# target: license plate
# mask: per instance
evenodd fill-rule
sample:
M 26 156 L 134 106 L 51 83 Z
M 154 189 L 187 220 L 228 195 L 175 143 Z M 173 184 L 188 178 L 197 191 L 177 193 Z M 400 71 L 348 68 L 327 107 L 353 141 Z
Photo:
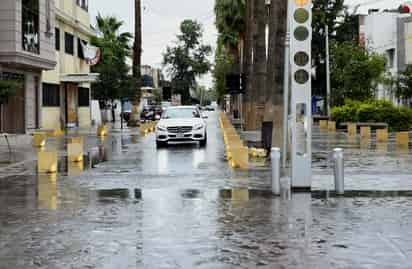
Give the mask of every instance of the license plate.
M 178 138 L 184 138 L 184 134 L 183 133 L 179 133 L 175 136 Z

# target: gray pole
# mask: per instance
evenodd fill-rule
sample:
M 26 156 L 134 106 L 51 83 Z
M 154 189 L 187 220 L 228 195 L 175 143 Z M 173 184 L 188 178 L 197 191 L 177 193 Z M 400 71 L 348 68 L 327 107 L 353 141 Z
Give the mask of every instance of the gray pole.
M 344 193 L 344 162 L 343 149 L 339 148 L 335 148 L 333 152 L 334 168 L 335 189 L 337 194 L 339 195 L 343 195 Z
M 327 114 L 330 118 L 330 113 L 331 95 L 331 91 L 330 72 L 330 64 L 329 45 L 329 32 L 328 25 L 325 26 L 326 42 L 326 80 L 327 94 L 326 98 L 327 106 Z
M 275 195 L 280 195 L 280 148 L 272 148 L 271 153 L 272 176 L 272 193 Z
M 287 0 L 287 9 L 286 13 L 287 26 L 285 38 L 284 67 L 284 80 L 283 82 L 284 96 L 283 104 L 284 102 L 283 128 L 282 163 L 282 167 L 286 169 L 287 159 L 288 137 L 288 126 L 289 104 L 289 75 L 290 69 L 289 71 L 290 43 L 290 9 L 289 0 Z

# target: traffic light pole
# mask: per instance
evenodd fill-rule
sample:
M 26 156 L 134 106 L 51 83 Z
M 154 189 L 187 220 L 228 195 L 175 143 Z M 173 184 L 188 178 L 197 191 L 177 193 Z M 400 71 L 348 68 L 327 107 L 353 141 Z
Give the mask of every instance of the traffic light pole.
M 301 190 L 310 190 L 312 182 L 312 170 L 311 166 L 312 160 L 312 149 L 311 145 L 312 139 L 312 122 L 311 99 L 312 95 L 311 86 L 311 68 L 312 14 L 312 0 L 291 0 L 290 15 L 290 30 L 291 34 L 290 43 L 290 55 L 289 59 L 291 74 L 291 115 L 290 119 L 291 133 L 291 181 L 292 189 Z

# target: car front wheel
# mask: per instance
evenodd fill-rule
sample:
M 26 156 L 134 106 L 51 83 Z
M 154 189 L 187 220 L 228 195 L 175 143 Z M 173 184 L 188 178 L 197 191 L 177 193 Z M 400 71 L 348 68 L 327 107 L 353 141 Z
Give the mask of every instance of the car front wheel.
M 161 141 L 156 141 L 156 145 L 158 149 L 159 148 L 167 147 L 168 143 L 167 145 L 167 142 Z

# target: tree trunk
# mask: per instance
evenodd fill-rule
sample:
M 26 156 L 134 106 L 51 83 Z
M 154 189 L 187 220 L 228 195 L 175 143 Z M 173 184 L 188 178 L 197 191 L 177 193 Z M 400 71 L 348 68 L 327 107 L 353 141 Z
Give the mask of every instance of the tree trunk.
M 253 16 L 254 4 L 254 0 L 246 0 L 246 32 L 245 37 L 244 58 L 242 63 L 243 65 L 243 70 L 246 79 L 245 92 L 243 100 L 243 111 L 245 124 L 244 126 L 245 130 L 251 130 L 251 121 L 252 117 L 250 113 L 251 113 L 251 104 L 252 98 L 251 100 L 252 91 L 253 63 L 252 59 L 253 51 L 254 22 Z
M 272 146 L 281 148 L 283 143 L 283 95 L 284 91 L 283 87 L 284 69 L 284 49 L 286 30 L 286 16 L 287 0 L 272 0 L 269 12 L 269 41 L 268 58 L 266 88 L 266 92 L 267 100 L 265 106 L 265 122 L 273 122 L 272 139 L 272 143 L 266 146 L 270 148 Z
M 251 117 L 252 117 L 250 126 L 252 130 L 260 130 L 262 125 L 264 111 L 263 110 L 265 102 L 266 71 L 266 21 L 267 15 L 265 1 L 259 0 L 254 0 L 254 18 L 256 25 L 256 32 L 254 36 L 254 52 L 253 56 L 254 60 L 253 67 L 253 83 L 251 99 L 252 107 L 251 113 Z
M 141 17 L 141 0 L 135 0 L 135 32 L 133 50 L 133 63 L 132 70 L 134 79 L 135 78 L 137 85 L 136 94 L 133 103 L 131 117 L 128 124 L 131 126 L 138 126 L 140 121 L 139 107 L 141 95 L 141 64 L 142 44 L 142 40 Z
M 133 75 L 137 82 L 138 86 L 136 97 L 137 97 L 138 101 L 140 97 L 141 77 L 141 63 L 142 45 L 141 12 L 141 0 L 135 0 L 135 33 L 133 51 Z

